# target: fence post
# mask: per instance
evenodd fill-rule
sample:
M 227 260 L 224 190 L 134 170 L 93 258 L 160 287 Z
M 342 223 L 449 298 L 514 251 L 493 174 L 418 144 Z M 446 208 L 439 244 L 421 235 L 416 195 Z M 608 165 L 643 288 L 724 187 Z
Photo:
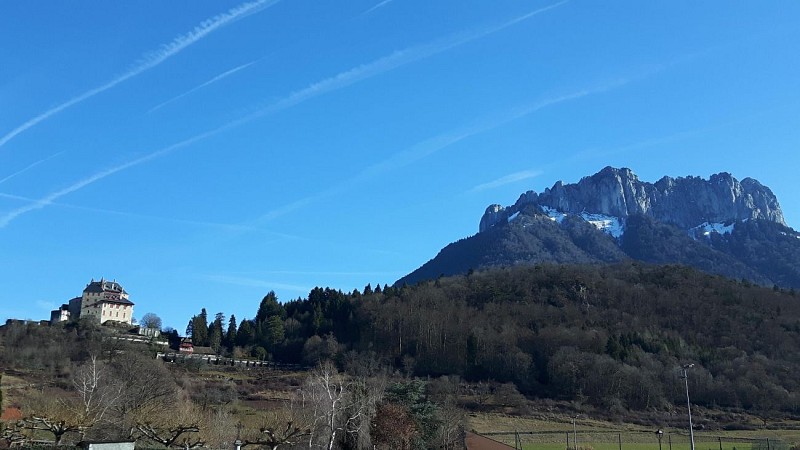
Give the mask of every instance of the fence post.
M 672 450 L 672 445 L 671 434 L 668 435 L 669 449 Z
M 766 439 L 767 443 L 767 450 L 771 450 L 770 442 L 769 438 Z
M 723 450 L 721 436 L 718 437 L 719 443 L 719 450 Z
M 569 436 L 569 432 L 567 432 L 566 435 L 566 450 L 570 450 Z
M 619 446 L 619 450 L 622 450 L 622 446 L 621 433 L 618 433 L 618 440 Z

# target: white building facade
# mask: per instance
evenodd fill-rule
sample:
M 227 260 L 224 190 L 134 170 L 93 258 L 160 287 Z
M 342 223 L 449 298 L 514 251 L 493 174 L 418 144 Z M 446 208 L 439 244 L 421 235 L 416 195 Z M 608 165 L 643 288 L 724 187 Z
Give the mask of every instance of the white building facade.
M 51 323 L 64 321 L 90 318 L 101 324 L 111 321 L 132 325 L 134 304 L 129 299 L 128 294 L 121 285 L 114 280 L 110 281 L 102 278 L 98 281 L 91 280 L 83 291 L 82 296 L 74 298 L 58 310 L 51 312 Z

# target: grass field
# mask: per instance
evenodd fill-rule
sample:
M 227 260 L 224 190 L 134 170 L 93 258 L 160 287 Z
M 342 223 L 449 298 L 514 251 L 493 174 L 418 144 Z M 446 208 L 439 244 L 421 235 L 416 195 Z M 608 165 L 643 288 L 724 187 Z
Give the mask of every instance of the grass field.
M 622 434 L 622 443 L 615 437 L 615 442 L 609 442 L 608 437 L 596 438 L 589 436 L 582 436 L 578 433 L 578 448 L 586 450 L 671 450 L 691 450 L 687 439 L 675 439 L 670 446 L 669 438 L 664 438 L 660 447 L 656 439 L 651 442 L 645 442 L 641 439 L 634 439 Z M 768 445 L 766 440 L 745 441 L 744 439 L 727 439 L 723 436 L 721 440 L 711 437 L 705 438 L 701 437 L 696 439 L 695 450 L 751 450 L 755 449 L 762 450 L 767 450 Z M 538 435 L 533 438 L 521 434 L 520 439 L 524 450 L 563 450 L 567 448 L 566 436 L 563 436 L 561 442 L 557 442 L 554 435 Z M 787 450 L 790 444 L 784 441 L 771 440 L 768 447 L 773 450 Z M 515 441 L 514 435 L 492 435 L 493 439 L 513 445 Z M 569 449 L 573 449 L 574 443 L 570 435 Z
M 523 442 L 523 450 L 565 450 L 565 444 L 527 444 Z M 622 443 L 622 450 L 659 450 L 658 444 L 648 443 Z M 608 450 L 620 450 L 619 444 L 604 443 L 596 444 L 589 444 L 589 447 L 579 444 L 579 449 Z M 727 443 L 723 441 L 723 450 L 728 450 L 732 449 L 741 450 L 752 450 L 752 444 L 739 442 L 737 443 Z M 706 447 L 700 444 L 696 444 L 696 450 L 718 450 L 720 445 Z M 682 445 L 673 445 L 673 450 L 690 450 L 690 447 L 687 443 Z M 669 446 L 662 446 L 662 450 L 668 450 Z M 514 445 L 513 441 L 508 443 Z
M 571 418 L 562 414 L 539 413 L 524 417 L 490 413 L 469 414 L 468 427 L 478 433 L 513 446 L 518 439 L 524 450 L 559 450 L 574 449 L 574 434 Z M 660 446 L 654 429 L 648 427 L 581 418 L 576 423 L 579 450 L 690 450 L 689 438 L 682 429 L 665 429 Z M 695 450 L 786 450 L 800 442 L 800 426 L 795 429 L 765 429 L 726 431 L 720 430 L 695 432 Z

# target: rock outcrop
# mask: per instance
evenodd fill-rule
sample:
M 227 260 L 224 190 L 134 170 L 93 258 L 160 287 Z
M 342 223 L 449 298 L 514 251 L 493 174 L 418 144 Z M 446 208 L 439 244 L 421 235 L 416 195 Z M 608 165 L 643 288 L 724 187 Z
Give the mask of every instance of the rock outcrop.
M 596 174 L 582 179 L 576 184 L 565 184 L 560 181 L 540 194 L 530 191 L 522 195 L 514 205 L 507 207 L 492 205 L 487 209 L 480 221 L 480 232 L 484 231 L 530 205 L 548 208 L 569 214 L 600 214 L 625 220 L 628 216 L 641 214 L 686 230 L 705 222 L 712 223 L 723 223 L 754 219 L 762 219 L 785 225 L 783 214 L 777 199 L 770 189 L 751 178 L 739 181 L 728 173 L 713 174 L 708 180 L 697 177 L 665 177 L 654 183 L 642 182 L 630 169 L 606 167 Z

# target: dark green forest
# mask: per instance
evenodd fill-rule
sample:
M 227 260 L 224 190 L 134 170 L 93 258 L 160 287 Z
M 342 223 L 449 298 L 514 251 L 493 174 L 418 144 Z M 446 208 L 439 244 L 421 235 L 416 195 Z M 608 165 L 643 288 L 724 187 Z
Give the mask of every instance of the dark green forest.
M 488 270 L 400 287 L 372 285 L 350 293 L 315 287 L 307 297 L 280 303 L 272 291 L 262 299 L 253 319 L 238 320 L 220 313 L 210 318 L 204 309 L 190 320 L 188 330 L 197 345 L 209 346 L 219 353 L 310 365 L 329 359 L 350 373 L 368 372 L 383 365 L 416 377 L 456 376 L 470 382 L 489 380 L 500 383 L 512 383 L 527 397 L 569 400 L 614 410 L 666 410 L 686 400 L 679 367 L 690 362 L 695 364 L 689 379 L 693 402 L 703 406 L 800 413 L 800 304 L 794 290 L 760 287 L 748 281 L 735 281 L 681 266 L 652 266 L 641 262 L 597 266 L 537 265 Z

